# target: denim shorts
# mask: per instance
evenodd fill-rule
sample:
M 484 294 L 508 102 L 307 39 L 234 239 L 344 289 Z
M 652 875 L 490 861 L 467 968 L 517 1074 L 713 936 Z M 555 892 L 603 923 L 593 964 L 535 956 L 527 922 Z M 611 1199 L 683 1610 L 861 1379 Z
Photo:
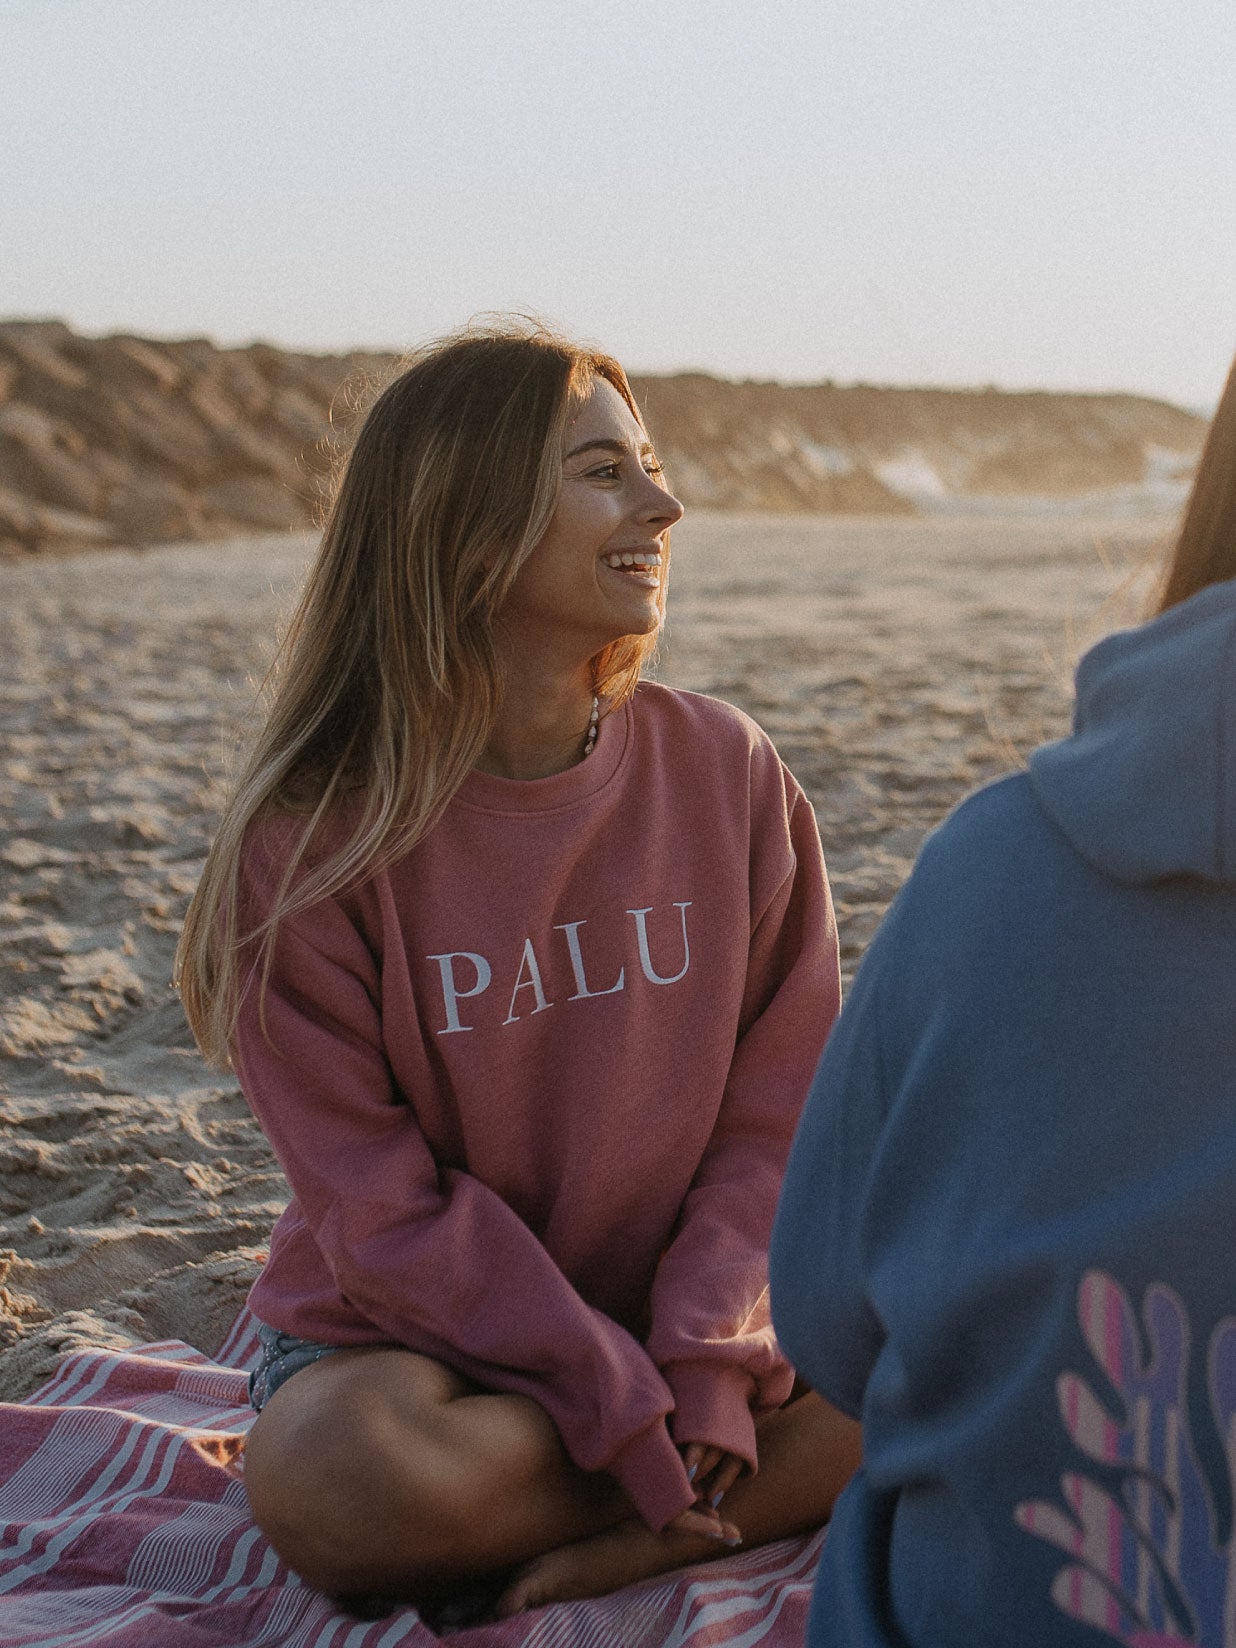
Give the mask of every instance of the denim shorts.
M 345 1347 L 303 1339 L 281 1331 L 261 1322 L 258 1328 L 260 1354 L 256 1365 L 249 1375 L 248 1395 L 251 1405 L 259 1413 L 278 1388 L 295 1374 L 323 1357 Z

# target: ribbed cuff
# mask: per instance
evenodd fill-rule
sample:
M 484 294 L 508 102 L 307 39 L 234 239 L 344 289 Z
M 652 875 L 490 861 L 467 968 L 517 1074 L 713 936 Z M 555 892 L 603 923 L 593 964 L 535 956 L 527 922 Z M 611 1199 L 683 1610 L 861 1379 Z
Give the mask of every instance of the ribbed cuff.
M 695 1496 L 680 1455 L 670 1436 L 663 1419 L 659 1419 L 627 1442 L 606 1466 L 607 1471 L 615 1477 L 646 1524 L 658 1533 L 679 1513 L 694 1504 Z
M 743 1458 L 754 1472 L 757 1466 L 756 1436 L 750 1404 L 755 1392 L 755 1382 L 745 1370 L 724 1364 L 687 1361 L 667 1364 L 661 1371 L 675 1398 L 675 1408 L 669 1420 L 674 1440 L 680 1446 L 694 1442 L 716 1447 Z

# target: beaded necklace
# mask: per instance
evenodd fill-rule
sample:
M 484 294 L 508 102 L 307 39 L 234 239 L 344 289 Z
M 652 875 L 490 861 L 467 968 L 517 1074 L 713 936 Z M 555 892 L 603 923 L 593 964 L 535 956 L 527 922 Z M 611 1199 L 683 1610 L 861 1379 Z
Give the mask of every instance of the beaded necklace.
M 582 759 L 586 759 L 593 751 L 597 739 L 599 723 L 599 697 L 594 693 L 592 700 L 592 705 L 590 719 L 585 741 Z

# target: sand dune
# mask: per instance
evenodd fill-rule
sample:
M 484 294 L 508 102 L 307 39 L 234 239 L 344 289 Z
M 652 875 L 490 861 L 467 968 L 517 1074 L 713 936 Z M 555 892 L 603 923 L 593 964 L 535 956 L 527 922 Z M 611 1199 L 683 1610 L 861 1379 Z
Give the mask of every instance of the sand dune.
M 58 321 L 0 321 L 0 559 L 48 549 L 210 538 L 237 532 L 311 527 L 340 438 L 348 433 L 356 407 L 396 369 L 395 354 L 312 355 L 264 345 L 223 349 L 206 339 L 154 340 L 127 336 L 83 337 Z M 1205 437 L 1204 419 L 1161 401 L 1139 396 L 736 382 L 688 373 L 632 380 L 679 495 L 691 506 L 821 512 L 911 514 L 961 500 L 1085 497 L 1098 491 L 1136 510 L 1178 500 Z
M 205 851 L 227 758 L 312 542 L 287 536 L 136 552 L 111 551 L 0 566 L 0 802 L 6 830 L 0 845 L 0 1398 L 24 1395 L 75 1345 L 176 1336 L 211 1352 L 243 1298 L 286 1187 L 233 1081 L 204 1069 L 168 982 L 178 925 Z M 1168 521 L 858 520 L 694 515 L 676 532 L 671 621 L 658 671 L 664 680 L 734 700 L 766 726 L 815 802 L 837 901 L 846 971 L 850 973 L 927 831 L 972 784 L 1016 766 L 1033 744 L 1066 728 L 1071 665 L 1084 644 L 1135 615 Z

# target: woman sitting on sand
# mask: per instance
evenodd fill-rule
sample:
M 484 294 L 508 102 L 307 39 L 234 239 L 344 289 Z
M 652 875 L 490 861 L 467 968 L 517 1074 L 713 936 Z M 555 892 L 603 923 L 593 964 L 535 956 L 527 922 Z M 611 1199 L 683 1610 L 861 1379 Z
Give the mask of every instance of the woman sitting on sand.
M 723 703 L 638 681 L 663 619 L 669 527 L 679 519 L 619 364 L 537 329 L 472 330 L 425 349 L 377 400 L 360 429 L 288 641 L 270 714 L 224 818 L 184 929 L 180 981 L 187 1014 L 207 1056 L 231 1061 L 294 1190 L 250 1302 L 264 1325 L 245 1478 L 254 1516 L 293 1570 L 329 1592 L 434 1599 L 474 1576 L 506 1574 L 499 1612 L 609 1589 L 667 1568 L 820 1524 L 856 1460 L 856 1428 L 811 1393 L 790 1402 L 794 1374 L 773 1340 L 766 1295 L 767 1235 L 791 1135 L 839 998 L 835 929 L 812 808 L 755 724 Z
M 1153 622 L 1104 639 L 1080 662 L 1074 735 L 1033 753 L 1028 770 L 976 793 L 931 839 L 870 948 L 822 1062 L 792 1155 L 771 1251 L 774 1317 L 783 1344 L 814 1386 L 864 1423 L 865 1463 L 839 1501 L 823 1551 L 809 1635 L 813 1648 L 958 1648 L 1218 1644 L 1236 1643 L 1236 1251 L 1236 365 L 1215 419 Z

